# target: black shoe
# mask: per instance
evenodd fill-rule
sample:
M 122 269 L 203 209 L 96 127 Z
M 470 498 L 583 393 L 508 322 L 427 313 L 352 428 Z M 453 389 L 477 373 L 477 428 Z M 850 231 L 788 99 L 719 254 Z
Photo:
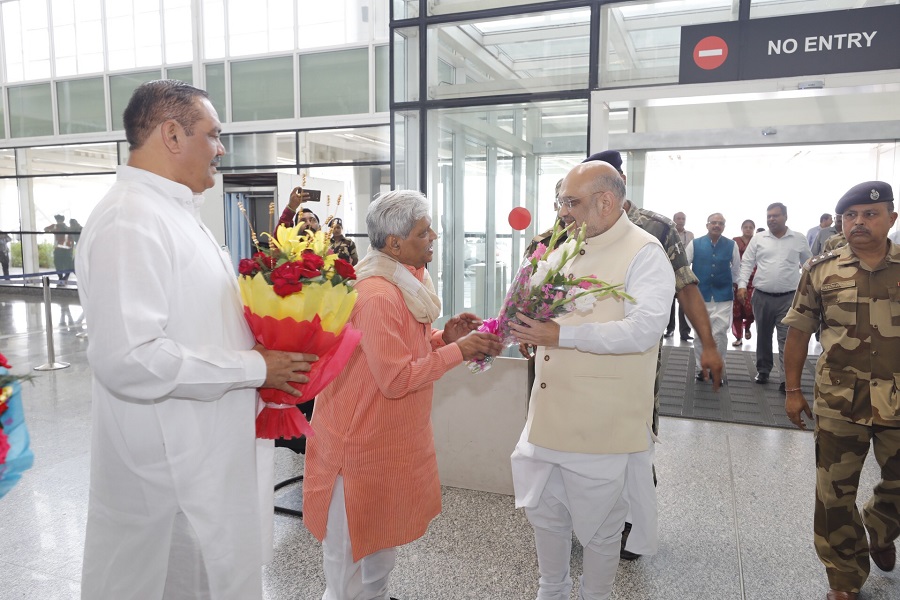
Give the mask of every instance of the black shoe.
M 665 338 L 669 338 L 673 337 L 674 333 L 674 331 L 666 331 L 663 337 Z
M 640 557 L 641 555 L 625 550 L 627 539 L 632 527 L 631 523 L 626 522 L 623 528 L 620 551 L 620 558 L 624 560 L 632 561 Z
M 700 382 L 704 381 L 704 377 L 703 373 L 698 372 L 696 375 L 696 379 L 699 383 Z
M 758 373 L 755 377 L 754 379 L 755 383 L 760 384 L 764 384 L 768 382 L 769 378 L 769 374 L 767 373 Z
M 691 341 L 694 339 L 691 335 L 687 335 L 685 336 L 681 336 L 681 340 L 684 341 Z
M 779 386 L 779 390 L 782 394 L 786 394 L 786 386 L 785 382 L 781 382 Z

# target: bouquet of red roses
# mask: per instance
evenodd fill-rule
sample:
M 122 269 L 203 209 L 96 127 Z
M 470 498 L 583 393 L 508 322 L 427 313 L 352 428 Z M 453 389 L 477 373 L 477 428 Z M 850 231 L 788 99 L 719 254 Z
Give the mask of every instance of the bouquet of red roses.
M 311 427 L 299 410 L 285 410 L 312 399 L 339 374 L 346 365 L 362 334 L 347 323 L 358 293 L 349 285 L 356 277 L 352 265 L 333 254 L 325 232 L 301 232 L 301 224 L 294 227 L 279 226 L 268 248 L 258 245 L 258 252 L 239 263 L 239 284 L 244 305 L 245 317 L 257 341 L 268 349 L 314 354 L 319 357 L 307 374 L 310 380 L 304 384 L 291 384 L 303 394 L 298 398 L 280 390 L 264 387 L 259 392 L 266 405 L 258 416 L 256 424 L 257 437 L 267 439 L 290 438 L 313 434 Z
M 0 499 L 18 482 L 23 472 L 32 466 L 34 457 L 29 445 L 29 435 L 25 425 L 21 397 L 20 381 L 27 379 L 31 376 L 21 377 L 10 374 L 8 370 L 10 366 L 4 356 L 0 353 Z

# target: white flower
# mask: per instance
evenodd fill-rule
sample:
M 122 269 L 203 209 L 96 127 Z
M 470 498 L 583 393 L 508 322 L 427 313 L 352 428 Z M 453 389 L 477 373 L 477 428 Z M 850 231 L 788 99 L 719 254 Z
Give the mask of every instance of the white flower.
M 540 286 L 550 271 L 550 266 L 548 262 L 543 260 L 538 262 L 536 268 L 530 279 L 530 283 L 532 287 Z
M 561 261 L 564 253 L 562 249 L 557 249 L 548 256 L 546 261 L 549 265 L 550 270 L 555 273 L 559 271 L 561 265 Z
M 585 290 L 581 288 L 575 287 L 569 290 L 566 295 L 567 299 L 571 300 L 574 298 L 567 306 L 568 311 L 574 310 L 578 312 L 591 311 L 596 301 L 596 296 L 593 294 L 585 294 Z

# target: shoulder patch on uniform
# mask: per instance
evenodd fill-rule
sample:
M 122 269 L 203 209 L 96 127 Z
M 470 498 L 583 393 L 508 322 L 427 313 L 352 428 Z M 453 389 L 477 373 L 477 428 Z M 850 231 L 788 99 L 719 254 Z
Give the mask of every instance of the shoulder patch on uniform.
M 806 261 L 803 266 L 804 269 L 809 270 L 817 265 L 837 257 L 839 255 L 833 251 L 828 251 L 813 257 L 812 257 Z

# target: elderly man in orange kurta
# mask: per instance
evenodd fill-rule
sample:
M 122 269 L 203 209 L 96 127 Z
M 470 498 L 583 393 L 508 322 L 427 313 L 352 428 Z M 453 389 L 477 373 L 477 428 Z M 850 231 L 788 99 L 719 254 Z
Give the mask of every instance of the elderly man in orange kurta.
M 481 320 L 466 312 L 450 319 L 442 332 L 431 327 L 441 313 L 440 302 L 425 265 L 432 260 L 432 245 L 437 236 L 431 227 L 428 200 L 418 191 L 400 190 L 381 196 L 370 205 L 366 220 L 371 249 L 357 267 L 359 296 L 350 319 L 364 336 L 344 371 L 317 399 L 312 422 L 316 435 L 308 440 L 304 488 L 304 521 L 314 536 L 322 542 L 326 589 L 322 600 L 388 600 L 388 580 L 396 558 L 396 547 L 421 537 L 442 506 L 431 420 L 433 382 L 463 361 L 498 354 L 503 348 L 496 336 L 475 331 Z

